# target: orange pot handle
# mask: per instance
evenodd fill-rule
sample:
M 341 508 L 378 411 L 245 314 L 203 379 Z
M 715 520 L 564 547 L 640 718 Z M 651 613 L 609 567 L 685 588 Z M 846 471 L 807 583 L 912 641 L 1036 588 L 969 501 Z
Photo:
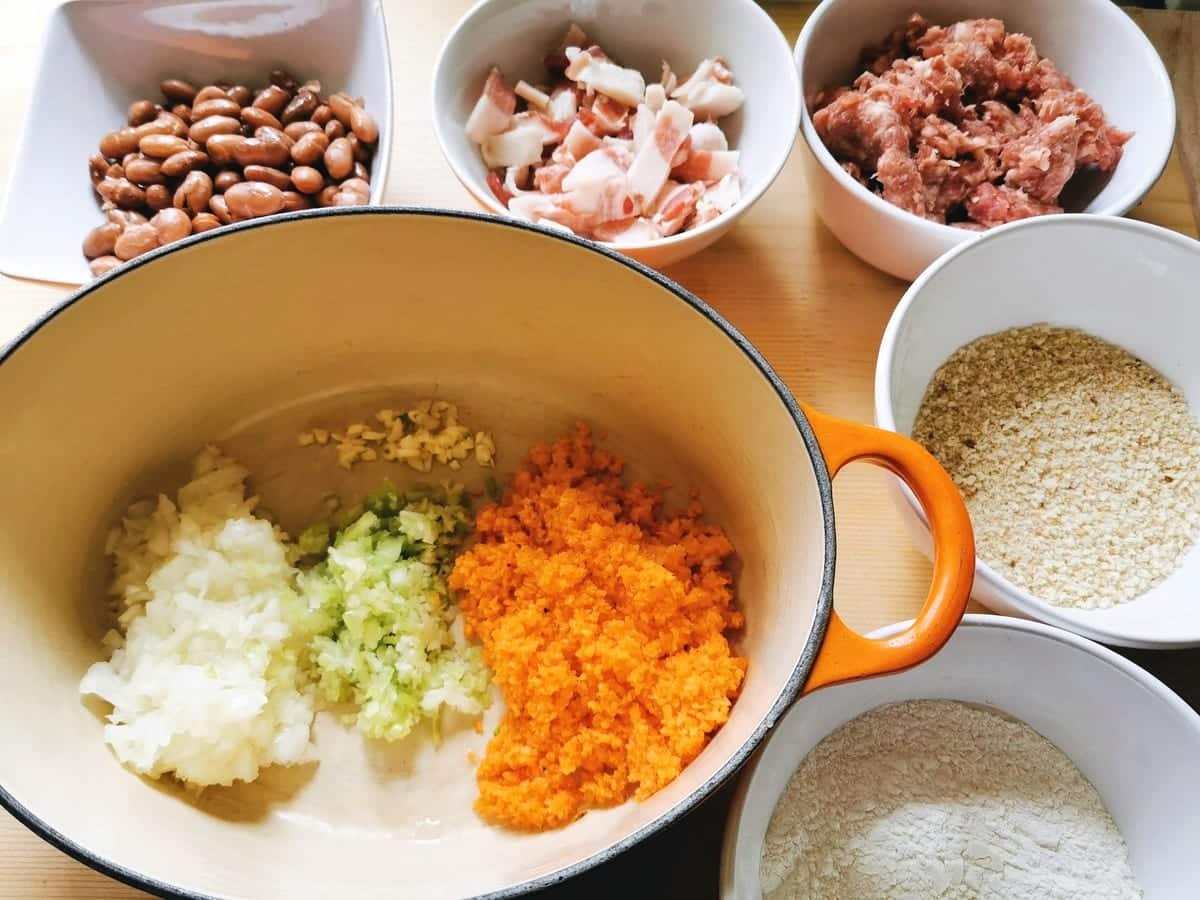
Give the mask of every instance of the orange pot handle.
M 832 477 L 848 463 L 862 459 L 888 469 L 903 479 L 916 495 L 928 520 L 934 547 L 934 568 L 931 587 L 920 613 L 908 629 L 890 637 L 872 640 L 851 630 L 833 610 L 825 638 L 806 683 L 804 693 L 829 685 L 899 671 L 920 663 L 937 652 L 950 637 L 962 617 L 972 588 L 975 569 L 975 551 L 972 527 L 964 502 L 949 475 L 921 445 L 899 434 L 828 416 L 801 404 L 814 431 Z

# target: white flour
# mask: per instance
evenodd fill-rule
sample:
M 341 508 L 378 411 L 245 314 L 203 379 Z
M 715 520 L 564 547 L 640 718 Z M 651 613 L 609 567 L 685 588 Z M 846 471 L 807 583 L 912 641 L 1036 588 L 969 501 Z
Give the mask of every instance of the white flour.
M 927 700 L 892 704 L 868 712 L 834 732 L 809 753 L 785 789 L 768 828 L 761 867 L 764 895 L 772 900 L 926 900 L 930 898 L 990 898 L 994 900 L 1123 900 L 1142 897 L 1130 867 L 1125 843 L 1096 791 L 1063 753 L 1029 727 L 993 711 L 953 701 Z

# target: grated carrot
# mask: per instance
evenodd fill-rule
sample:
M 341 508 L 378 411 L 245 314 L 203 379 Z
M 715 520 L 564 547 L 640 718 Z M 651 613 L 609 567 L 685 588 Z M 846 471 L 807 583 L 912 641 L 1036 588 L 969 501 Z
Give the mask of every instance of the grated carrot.
M 733 604 L 730 543 L 719 527 L 701 521 L 702 508 L 694 500 L 683 514 L 664 515 L 661 497 L 640 483 L 624 487 L 622 459 L 595 447 L 588 427 L 582 424 L 551 447 L 541 443 L 530 452 L 528 468 L 515 475 L 504 503 L 482 509 L 476 517 L 476 544 L 458 558 L 449 583 L 458 592 L 467 635 L 478 639 L 508 708 L 476 774 L 480 792 L 475 809 L 485 819 L 520 830 L 540 830 L 568 824 L 591 808 L 611 807 L 633 797 L 642 801 L 673 780 L 702 750 L 712 733 L 726 721 L 745 674 L 747 661 L 734 655 L 725 633 L 744 624 Z

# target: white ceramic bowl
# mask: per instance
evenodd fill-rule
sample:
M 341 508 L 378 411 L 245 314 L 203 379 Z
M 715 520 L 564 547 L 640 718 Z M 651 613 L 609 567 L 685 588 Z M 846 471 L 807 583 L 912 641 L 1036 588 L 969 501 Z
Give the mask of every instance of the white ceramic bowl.
M 1182 390 L 1194 413 L 1200 413 L 1200 360 L 1195 338 L 1200 332 L 1200 305 L 1196 304 L 1200 272 L 1200 243 L 1170 231 L 1131 220 L 1079 215 L 1063 215 L 1010 224 L 994 230 L 939 260 L 913 284 L 898 305 L 885 332 L 877 362 L 875 386 L 876 422 L 880 427 L 909 435 L 931 376 L 955 350 L 977 338 L 1009 328 L 1044 322 L 1078 328 L 1117 344 L 1148 362 Z M 1141 598 L 1106 609 L 1085 610 L 1051 606 L 1011 583 L 979 557 L 973 596 L 995 611 L 1034 618 L 1113 645 L 1147 648 L 1200 646 L 1200 550 L 1193 548 L 1177 571 Z M 911 495 L 900 501 L 924 547 L 928 539 Z
M 1195 761 L 1200 755 L 1200 717 L 1172 691 L 1148 673 L 1104 647 L 1049 626 L 988 615 L 967 615 L 943 651 L 920 666 L 887 679 L 859 682 L 821 690 L 799 701 L 781 720 L 769 739 L 752 759 L 740 783 L 726 831 L 722 863 L 722 900 L 761 900 L 760 863 L 765 833 L 779 797 L 804 758 L 820 741 L 843 724 L 880 705 L 914 699 L 952 699 L 987 705 L 1020 719 L 1059 747 L 1095 786 L 1127 842 L 1133 868 L 1148 900 L 1190 900 L 1200 882 L 1200 856 L 1196 852 L 1196 835 L 1200 834 L 1200 781 L 1195 774 Z M 875 634 L 881 638 L 905 627 L 898 624 Z
M 361 98 L 378 123 L 380 135 L 371 173 L 371 204 L 381 203 L 389 164 L 392 127 L 392 82 L 388 44 L 381 4 L 371 0 L 303 0 L 286 4 L 229 3 L 218 0 L 131 2 L 124 0 L 71 0 L 52 11 L 43 41 L 38 71 L 22 129 L 20 142 L 0 210 L 0 270 L 7 275 L 74 284 L 92 279 L 80 246 L 88 231 L 105 221 L 88 177 L 87 160 L 105 134 L 125 124 L 127 106 L 136 99 L 159 98 L 158 86 L 165 77 L 181 77 L 200 85 L 218 79 L 261 87 L 271 69 L 283 66 L 302 79 L 317 78 L 328 91 L 342 90 Z
M 799 117 L 800 93 L 786 40 L 769 16 L 752 0 L 695 0 L 686 5 L 628 0 L 609 0 L 603 3 L 579 3 L 568 0 L 484 0 L 471 9 L 449 35 L 436 63 L 433 82 L 433 122 L 441 148 L 455 175 L 483 207 L 496 214 L 508 214 L 486 184 L 487 171 L 477 146 L 466 138 L 465 123 L 491 67 L 498 65 L 512 84 L 521 77 L 533 84 L 545 80 L 544 57 L 558 43 L 570 22 L 575 21 L 614 58 L 656 81 L 663 59 L 683 78 L 705 57 L 720 56 L 727 61 L 747 99 L 742 109 L 720 122 L 732 149 L 739 151 L 743 198 L 728 212 L 699 228 L 651 242 L 607 246 L 648 265 L 663 267 L 698 252 L 724 235 L 767 189 L 784 166 L 793 146 Z
M 825 0 L 809 18 L 793 50 L 803 97 L 810 100 L 821 89 L 848 83 L 862 71 L 857 65 L 860 52 L 907 19 L 915 9 L 936 24 L 981 17 L 1001 17 L 1010 30 L 1030 35 L 1040 54 L 1051 59 L 1103 107 L 1110 122 L 1136 134 L 1125 147 L 1124 157 L 1102 190 L 1084 208 L 1067 211 L 1121 216 L 1138 203 L 1159 178 L 1170 156 L 1177 122 L 1171 81 L 1158 54 L 1137 25 L 1110 0 L 936 0 L 914 5 L 913 0 Z M 869 264 L 908 281 L 953 246 L 972 240 L 978 233 L 931 222 L 897 208 L 856 182 L 842 169 L 817 135 L 806 105 L 801 117 L 802 159 L 813 203 L 826 225 L 848 249 Z

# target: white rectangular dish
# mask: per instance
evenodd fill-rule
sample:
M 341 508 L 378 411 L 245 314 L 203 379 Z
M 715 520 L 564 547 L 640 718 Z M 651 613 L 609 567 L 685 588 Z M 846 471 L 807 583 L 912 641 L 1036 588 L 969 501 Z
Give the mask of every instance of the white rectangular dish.
M 384 16 L 378 0 L 307 0 L 277 6 L 243 2 L 159 0 L 72 0 L 55 9 L 48 22 L 35 82 L 12 172 L 0 208 L 0 270 L 7 275 L 73 284 L 91 279 L 80 244 L 89 230 L 104 221 L 88 176 L 87 159 L 105 134 L 125 124 L 128 104 L 140 98 L 159 98 L 159 82 L 168 77 L 186 78 L 200 85 L 217 79 L 261 87 L 272 68 L 289 68 L 298 79 L 318 78 L 329 91 L 343 90 L 363 99 L 379 125 L 380 137 L 371 172 L 371 204 L 382 200 L 390 154 L 392 111 L 392 78 Z

